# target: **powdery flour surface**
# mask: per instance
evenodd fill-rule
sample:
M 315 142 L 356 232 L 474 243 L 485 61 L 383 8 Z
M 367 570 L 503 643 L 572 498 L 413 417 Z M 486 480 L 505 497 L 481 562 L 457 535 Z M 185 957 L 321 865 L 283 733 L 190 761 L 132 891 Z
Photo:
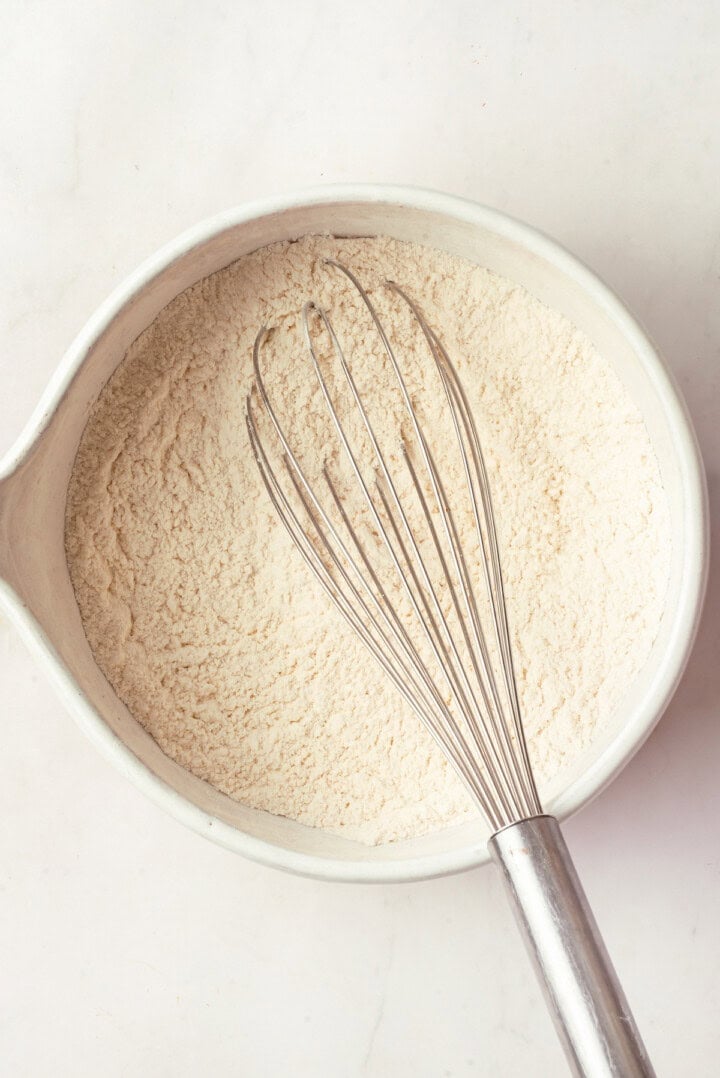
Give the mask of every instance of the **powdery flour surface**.
M 381 238 L 352 240 L 314 237 L 257 251 L 191 288 L 170 304 L 134 344 L 95 405 L 78 451 L 67 502 L 66 543 L 68 563 L 88 641 L 103 672 L 130 710 L 171 758 L 240 802 L 373 844 L 442 828 L 475 812 L 458 779 L 424 729 L 326 598 L 277 521 L 250 451 L 244 417 L 254 336 L 262 323 L 286 329 L 290 349 L 303 303 L 310 296 L 333 308 L 339 282 L 321 261 L 330 254 L 351 266 L 374 293 L 385 276 L 398 280 L 416 299 L 450 351 L 473 407 L 486 454 L 498 523 L 521 699 L 539 787 L 547 789 L 611 721 L 628 686 L 648 656 L 662 616 L 669 562 L 669 519 L 658 467 L 642 420 L 606 362 L 568 321 L 504 278 L 438 252 Z M 311 377 L 305 363 L 283 357 L 281 399 L 301 415 Z

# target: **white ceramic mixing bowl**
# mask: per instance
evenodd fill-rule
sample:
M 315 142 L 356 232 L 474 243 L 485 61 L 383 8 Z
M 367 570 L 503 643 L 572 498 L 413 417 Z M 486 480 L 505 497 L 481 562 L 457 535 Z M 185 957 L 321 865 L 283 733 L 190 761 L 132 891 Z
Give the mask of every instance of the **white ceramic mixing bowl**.
M 179 292 L 257 247 L 310 233 L 388 236 L 429 245 L 476 262 L 525 286 L 536 297 L 565 314 L 588 335 L 617 372 L 643 416 L 659 461 L 673 527 L 671 569 L 664 618 L 647 664 L 631 685 L 614 719 L 571 770 L 561 775 L 545 806 L 562 819 L 588 801 L 615 776 L 648 735 L 670 699 L 687 660 L 699 618 L 707 565 L 707 516 L 703 470 L 692 428 L 679 393 L 656 351 L 623 305 L 590 271 L 552 241 L 497 212 L 453 197 L 414 189 L 363 185 L 326 188 L 246 205 L 199 224 L 142 264 L 104 303 L 70 347 L 21 438 L 0 465 L 0 598 L 82 728 L 108 758 L 148 796 L 190 827 L 229 848 L 264 863 L 313 876 L 339 880 L 398 881 L 441 875 L 487 861 L 487 829 L 480 820 L 422 838 L 371 848 L 239 805 L 169 759 L 130 714 L 96 666 L 83 632 L 65 560 L 63 531 L 66 491 L 77 447 L 93 402 L 135 338 Z

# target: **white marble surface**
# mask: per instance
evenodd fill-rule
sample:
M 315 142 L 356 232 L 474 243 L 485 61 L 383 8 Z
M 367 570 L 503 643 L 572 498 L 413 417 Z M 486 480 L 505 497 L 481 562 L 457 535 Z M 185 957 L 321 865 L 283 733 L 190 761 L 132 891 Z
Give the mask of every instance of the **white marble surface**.
M 414 2 L 110 2 L 8 3 L 3 4 L 0 139 L 0 452 L 11 446 L 67 343 L 115 283 L 158 245 L 198 219 L 250 197 L 325 181 L 387 180 L 447 189 L 494 205 L 556 236 L 600 272 L 629 302 L 661 345 L 687 396 L 708 466 L 714 523 L 718 524 L 720 279 L 720 20 L 718 4 Z M 494 875 L 487 869 L 436 882 L 396 887 L 333 886 L 284 876 L 217 849 L 158 812 L 99 758 L 62 710 L 8 624 L 1 622 L 0 885 L 0 1072 L 13 1077 L 228 1076 L 313 1078 L 439 1078 L 562 1075 L 564 1065 Z M 692 1078 L 719 1073 L 720 859 L 720 573 L 714 568 L 701 633 L 685 680 L 655 735 L 612 787 L 566 827 L 570 842 L 660 1074 Z

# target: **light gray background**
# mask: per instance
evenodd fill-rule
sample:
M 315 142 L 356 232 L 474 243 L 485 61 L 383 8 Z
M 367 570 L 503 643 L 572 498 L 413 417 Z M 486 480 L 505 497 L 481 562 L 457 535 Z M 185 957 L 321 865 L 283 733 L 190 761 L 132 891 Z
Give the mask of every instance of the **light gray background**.
M 470 196 L 526 220 L 564 242 L 623 295 L 662 347 L 686 395 L 707 461 L 715 525 L 718 516 L 720 277 L 720 21 L 717 4 L 420 2 L 164 2 L 12 3 L 2 3 L 0 157 L 0 451 L 11 446 L 70 339 L 112 287 L 154 248 L 200 218 L 245 199 L 321 182 L 366 180 L 410 182 Z M 295 879 L 246 863 L 161 815 L 97 756 L 59 706 L 8 624 L 0 623 L 1 746 L 0 760 L 0 1070 L 10 1076 L 290 1076 L 312 1078 L 561 1075 L 564 1065 L 494 874 L 486 869 L 442 881 L 397 887 L 338 886 Z M 569 841 L 660 1074 L 686 1078 L 718 1073 L 719 1033 L 720 784 L 718 572 L 714 571 L 700 637 L 684 682 L 657 732 L 613 786 L 566 828 Z

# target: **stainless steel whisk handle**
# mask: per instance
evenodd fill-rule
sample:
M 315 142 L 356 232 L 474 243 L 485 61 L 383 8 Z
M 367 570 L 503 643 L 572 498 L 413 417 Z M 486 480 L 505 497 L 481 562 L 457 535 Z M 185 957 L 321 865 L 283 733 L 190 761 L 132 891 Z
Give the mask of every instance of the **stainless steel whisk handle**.
M 595 921 L 556 819 L 545 814 L 509 825 L 492 836 L 488 844 L 491 854 L 501 871 L 518 924 L 544 990 L 546 999 L 573 1073 L 581 1078 L 654 1078 L 655 1074 Z

